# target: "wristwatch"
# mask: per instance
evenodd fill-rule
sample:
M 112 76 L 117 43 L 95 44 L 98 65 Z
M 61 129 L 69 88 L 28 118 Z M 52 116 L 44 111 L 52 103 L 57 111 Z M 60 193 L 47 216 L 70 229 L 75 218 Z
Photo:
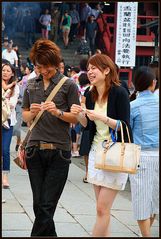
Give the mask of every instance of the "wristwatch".
M 64 114 L 65 113 L 61 110 L 59 110 L 59 113 L 57 117 L 59 118 L 63 116 Z

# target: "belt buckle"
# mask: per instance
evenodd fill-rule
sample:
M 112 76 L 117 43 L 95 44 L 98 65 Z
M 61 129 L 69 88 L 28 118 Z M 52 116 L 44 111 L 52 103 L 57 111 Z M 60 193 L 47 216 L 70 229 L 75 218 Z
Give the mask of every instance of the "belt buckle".
M 41 141 L 40 142 L 39 149 L 42 150 L 48 149 L 53 150 L 51 149 L 56 149 L 56 146 L 52 143 L 48 143 Z

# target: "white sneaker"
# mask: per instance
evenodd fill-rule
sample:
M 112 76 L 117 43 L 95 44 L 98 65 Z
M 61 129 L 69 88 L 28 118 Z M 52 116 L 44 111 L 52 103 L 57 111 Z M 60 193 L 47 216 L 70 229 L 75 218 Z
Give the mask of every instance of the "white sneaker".
M 7 201 L 4 199 L 2 199 L 2 203 L 5 203 Z

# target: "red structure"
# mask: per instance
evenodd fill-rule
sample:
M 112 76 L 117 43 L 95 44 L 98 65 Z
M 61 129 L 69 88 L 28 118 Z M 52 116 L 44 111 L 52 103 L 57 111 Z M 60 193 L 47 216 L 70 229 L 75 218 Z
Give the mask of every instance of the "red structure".
M 136 67 L 142 65 L 147 65 L 150 63 L 151 59 L 155 54 L 155 35 L 152 31 L 147 25 L 156 20 L 159 19 L 158 13 L 159 3 L 145 3 L 142 7 L 142 11 L 143 15 L 138 14 L 137 25 L 136 50 Z M 101 14 L 99 18 L 97 20 L 99 28 L 99 30 L 102 36 L 102 40 L 100 43 L 100 49 L 107 54 L 114 60 L 115 60 L 115 53 L 116 35 L 117 13 L 117 3 L 115 3 L 114 12 L 113 14 L 109 14 L 107 13 Z M 119 69 L 120 77 L 123 76 L 122 78 L 126 78 L 127 81 L 128 79 L 128 86 L 131 87 L 133 69 L 132 69 L 128 67 L 124 67 Z

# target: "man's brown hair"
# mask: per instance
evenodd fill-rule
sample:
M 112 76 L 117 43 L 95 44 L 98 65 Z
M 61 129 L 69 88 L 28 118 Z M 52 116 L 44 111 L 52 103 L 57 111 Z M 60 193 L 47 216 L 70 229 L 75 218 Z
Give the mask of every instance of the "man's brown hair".
M 36 41 L 31 50 L 30 54 L 30 58 L 34 65 L 38 65 L 37 64 L 45 66 L 53 66 L 58 67 L 61 60 L 61 55 L 60 48 L 53 42 L 49 40 L 46 40 L 40 39 Z

